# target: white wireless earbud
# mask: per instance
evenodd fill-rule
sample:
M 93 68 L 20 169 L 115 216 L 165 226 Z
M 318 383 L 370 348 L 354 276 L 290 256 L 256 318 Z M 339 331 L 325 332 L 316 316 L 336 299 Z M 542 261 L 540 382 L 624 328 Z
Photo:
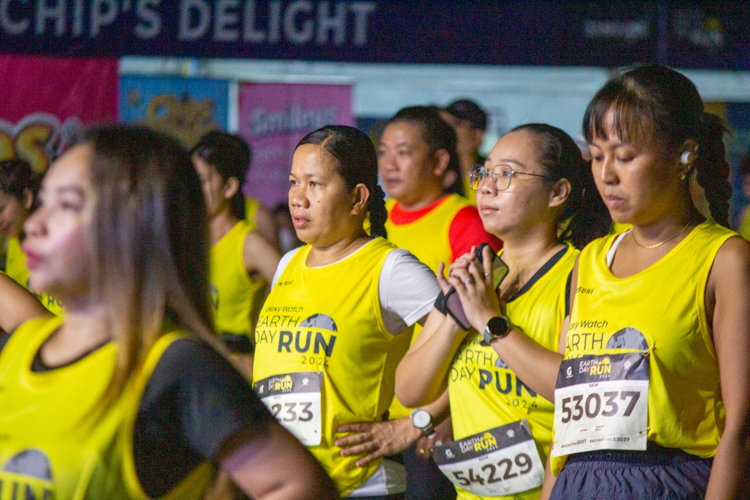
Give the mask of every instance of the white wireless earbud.
M 687 165 L 691 164 L 694 160 L 694 152 L 690 151 L 685 150 L 687 151 L 683 151 L 680 158 L 680 162 L 685 165 Z

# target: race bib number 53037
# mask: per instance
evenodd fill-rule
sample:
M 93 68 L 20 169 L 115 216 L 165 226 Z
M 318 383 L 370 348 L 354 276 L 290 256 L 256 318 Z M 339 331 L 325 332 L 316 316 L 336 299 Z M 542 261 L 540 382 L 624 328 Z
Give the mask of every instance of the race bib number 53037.
M 527 423 L 524 419 L 455 441 L 436 446 L 432 455 L 439 468 L 454 484 L 480 497 L 510 495 L 535 488 L 543 484 L 544 468 Z
M 321 438 L 321 400 L 322 372 L 300 372 L 269 377 L 254 383 L 254 389 L 260 398 L 273 414 L 275 418 L 306 446 L 315 446 L 320 444 Z
M 559 371 L 555 394 L 555 444 L 552 456 L 558 456 L 603 449 L 645 450 L 647 442 L 649 367 L 647 354 L 643 352 L 606 355 L 588 355 L 578 358 L 564 360 Z

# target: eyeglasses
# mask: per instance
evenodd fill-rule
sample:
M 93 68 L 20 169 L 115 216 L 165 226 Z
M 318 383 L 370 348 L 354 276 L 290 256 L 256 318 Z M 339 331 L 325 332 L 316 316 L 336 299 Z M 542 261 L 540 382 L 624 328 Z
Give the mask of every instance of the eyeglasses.
M 478 190 L 484 179 L 491 176 L 493 184 L 496 190 L 501 191 L 509 188 L 513 175 L 525 175 L 543 178 L 552 181 L 551 177 L 543 175 L 523 172 L 514 171 L 510 166 L 504 165 L 500 165 L 489 171 L 482 165 L 475 165 L 471 170 L 469 174 L 470 186 L 474 191 Z

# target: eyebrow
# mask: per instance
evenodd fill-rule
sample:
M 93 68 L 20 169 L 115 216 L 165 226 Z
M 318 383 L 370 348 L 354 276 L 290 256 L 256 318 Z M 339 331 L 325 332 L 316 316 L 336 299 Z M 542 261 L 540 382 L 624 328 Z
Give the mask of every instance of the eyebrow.
M 494 166 L 492 160 L 488 159 L 485 162 L 485 168 L 489 162 L 490 165 L 492 169 L 493 168 L 505 163 L 513 164 L 523 168 L 524 169 L 529 169 L 523 163 L 516 161 L 518 160 L 508 159 L 501 159 L 497 162 L 494 162 Z
M 81 197 L 81 198 L 85 198 L 86 196 L 85 190 L 77 186 L 63 186 L 55 190 L 59 193 L 72 193 L 77 195 Z

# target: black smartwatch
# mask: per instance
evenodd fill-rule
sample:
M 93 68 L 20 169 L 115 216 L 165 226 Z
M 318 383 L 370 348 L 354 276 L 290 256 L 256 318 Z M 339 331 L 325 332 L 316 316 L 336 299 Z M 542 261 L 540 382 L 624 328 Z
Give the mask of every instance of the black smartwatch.
M 496 316 L 489 320 L 483 334 L 483 340 L 480 341 L 480 345 L 485 346 L 489 346 L 492 341 L 496 339 L 505 337 L 511 329 L 511 324 L 509 320 L 506 316 Z

